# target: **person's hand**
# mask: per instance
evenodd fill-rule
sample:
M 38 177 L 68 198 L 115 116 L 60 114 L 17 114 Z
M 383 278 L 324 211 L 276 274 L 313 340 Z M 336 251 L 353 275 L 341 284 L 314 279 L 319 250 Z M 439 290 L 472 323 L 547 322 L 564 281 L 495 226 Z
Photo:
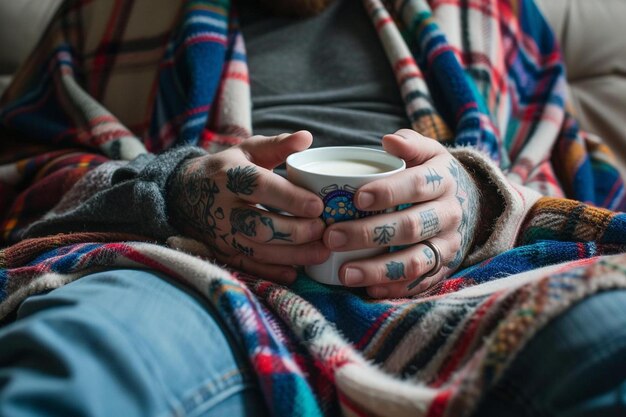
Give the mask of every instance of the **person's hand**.
M 254 275 L 282 283 L 289 283 L 296 279 L 296 272 L 292 265 L 305 265 L 321 263 L 328 257 L 330 252 L 321 241 L 325 226 L 319 217 L 323 209 L 323 202 L 315 194 L 294 185 L 271 170 L 283 162 L 292 153 L 306 149 L 311 145 L 312 139 L 309 132 L 302 131 L 271 137 L 256 136 L 248 139 L 242 144 L 219 153 L 190 159 L 182 163 L 170 180 L 168 194 L 168 205 L 172 224 L 186 235 L 205 243 L 213 253 L 216 260 Z M 294 216 L 283 215 L 258 208 L 257 203 L 287 212 Z
M 361 210 L 379 211 L 405 204 L 413 204 L 404 210 L 375 215 L 352 221 L 336 223 L 327 228 L 323 238 L 325 245 L 333 251 L 346 251 L 367 248 L 409 245 L 399 250 L 370 258 L 345 263 L 339 270 L 340 281 L 348 287 L 367 287 L 368 295 L 378 298 L 392 298 L 409 296 L 422 292 L 449 275 L 458 268 L 471 246 L 479 215 L 479 192 L 471 177 L 457 160 L 437 141 L 424 137 L 412 130 L 402 129 L 393 134 L 386 135 L 383 139 L 383 146 L 386 151 L 405 160 L 407 164 L 407 169 L 390 177 L 372 182 L 359 188 L 354 197 L 356 207 Z M 440 252 L 440 263 L 434 249 Z

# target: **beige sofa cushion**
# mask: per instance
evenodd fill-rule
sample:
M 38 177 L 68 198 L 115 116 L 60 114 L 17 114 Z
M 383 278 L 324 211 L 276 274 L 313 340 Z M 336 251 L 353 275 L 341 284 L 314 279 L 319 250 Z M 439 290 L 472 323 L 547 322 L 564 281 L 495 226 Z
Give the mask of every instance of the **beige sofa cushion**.
M 33 48 L 54 12 L 60 4 L 62 0 L 0 0 L 0 95 L 9 83 L 12 75 L 19 65 Z
M 626 0 L 538 0 L 539 5 L 553 28 L 561 44 L 568 74 L 571 98 L 582 127 L 587 131 L 599 135 L 616 153 L 620 161 L 620 167 L 626 177 L 626 41 Z

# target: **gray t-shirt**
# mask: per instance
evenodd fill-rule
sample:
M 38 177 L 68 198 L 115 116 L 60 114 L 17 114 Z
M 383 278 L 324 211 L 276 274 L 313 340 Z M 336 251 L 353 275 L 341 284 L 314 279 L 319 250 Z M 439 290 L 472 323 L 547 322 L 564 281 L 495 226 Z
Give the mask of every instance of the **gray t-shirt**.
M 272 17 L 253 0 L 243 0 L 240 5 L 243 28 L 248 50 L 253 104 L 253 129 L 255 134 L 271 135 L 304 129 L 310 130 L 314 137 L 314 146 L 349 145 L 380 146 L 381 136 L 409 124 L 394 76 L 373 26 L 359 0 L 337 0 L 319 16 L 298 20 Z M 109 188 L 98 192 L 70 211 L 48 214 L 45 219 L 32 225 L 26 233 L 27 237 L 43 236 L 55 233 L 82 231 L 117 231 L 141 234 L 163 240 L 176 232 L 168 222 L 167 205 L 167 184 L 171 174 L 184 159 L 205 154 L 199 149 L 185 146 L 157 156 L 147 155 L 138 158 L 112 174 Z M 284 175 L 284 171 L 278 168 L 277 173 Z
M 303 19 L 274 17 L 255 0 L 243 0 L 238 3 L 243 33 L 246 43 L 251 84 L 253 133 L 270 135 L 306 129 L 312 132 L 314 139 L 313 147 L 337 145 L 380 145 L 381 137 L 400 128 L 410 126 L 393 72 L 374 27 L 361 1 L 353 0 L 337 0 L 319 15 Z

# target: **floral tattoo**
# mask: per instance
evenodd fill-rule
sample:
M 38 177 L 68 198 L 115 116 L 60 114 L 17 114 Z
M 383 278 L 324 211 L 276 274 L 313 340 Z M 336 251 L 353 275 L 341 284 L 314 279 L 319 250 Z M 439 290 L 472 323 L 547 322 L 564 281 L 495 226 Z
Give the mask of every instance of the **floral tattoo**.
M 242 167 L 238 166 L 238 167 L 228 169 L 227 174 L 227 188 L 235 194 L 250 195 L 253 193 L 257 185 L 256 181 L 259 175 L 255 167 L 249 166 Z
M 389 279 L 394 281 L 399 279 L 405 276 L 404 267 L 404 263 L 400 262 L 392 261 L 386 264 L 386 271 L 387 269 L 386 275 Z

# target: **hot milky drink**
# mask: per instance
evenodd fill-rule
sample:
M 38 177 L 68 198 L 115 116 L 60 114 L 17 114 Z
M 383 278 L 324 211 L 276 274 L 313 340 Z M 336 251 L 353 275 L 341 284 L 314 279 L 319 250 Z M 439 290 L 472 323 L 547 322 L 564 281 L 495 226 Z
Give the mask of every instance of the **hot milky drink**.
M 388 165 L 374 161 L 354 159 L 346 159 L 344 160 L 330 160 L 309 162 L 301 166 L 302 170 L 313 173 L 332 175 L 366 175 L 383 173 L 395 169 Z

